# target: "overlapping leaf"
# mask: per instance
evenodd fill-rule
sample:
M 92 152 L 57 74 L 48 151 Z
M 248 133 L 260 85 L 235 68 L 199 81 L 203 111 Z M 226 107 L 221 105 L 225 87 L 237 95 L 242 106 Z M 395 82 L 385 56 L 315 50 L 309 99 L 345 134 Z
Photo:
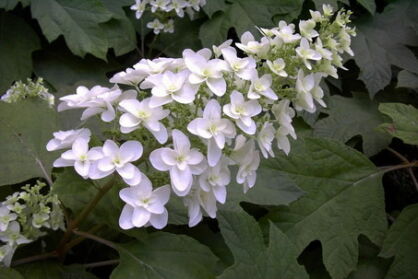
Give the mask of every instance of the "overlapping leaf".
M 270 214 L 270 218 L 278 225 L 295 244 L 299 253 L 313 241 L 318 239 L 321 243 L 323 252 L 323 262 L 330 275 L 335 279 L 345 278 L 348 274 L 356 268 L 358 257 L 358 238 L 360 234 L 367 236 L 373 243 L 380 245 L 383 239 L 387 228 L 383 192 L 380 172 L 364 155 L 340 143 L 329 140 L 308 138 L 304 140 L 300 139 L 292 146 L 293 150 L 288 158 L 283 156 L 268 161 L 271 167 L 289 176 L 306 194 L 287 208 L 281 208 Z
M 370 100 L 366 94 L 362 93 L 355 93 L 352 98 L 348 98 L 336 95 L 332 96 L 328 99 L 328 105 L 329 109 L 327 112 L 329 116 L 316 122 L 314 126 L 314 136 L 326 137 L 346 142 L 355 136 L 361 135 L 363 140 L 362 144 L 364 153 L 369 156 L 375 155 L 389 144 L 391 140 L 390 136 L 385 135 L 376 129 L 379 125 L 383 123 L 385 119 L 378 109 L 378 103 Z
M 414 108 L 412 105 L 408 105 L 400 103 L 384 103 L 379 106 L 379 110 L 383 113 L 389 116 L 393 121 L 393 123 L 385 123 L 380 125 L 380 129 L 386 132 L 395 137 L 399 138 L 408 144 L 412 144 L 414 145 L 418 144 L 418 109 Z
M 272 224 L 270 224 L 269 243 L 267 247 L 264 242 L 261 230 L 256 221 L 242 210 L 238 211 L 230 211 L 221 211 L 218 218 L 221 232 L 234 257 L 235 261 L 234 265 L 226 269 L 218 278 L 221 279 L 260 279 L 273 278 L 277 279 L 292 278 L 304 279 L 309 277 L 304 268 L 297 263 L 298 251 L 295 245 L 290 241 L 288 237 Z

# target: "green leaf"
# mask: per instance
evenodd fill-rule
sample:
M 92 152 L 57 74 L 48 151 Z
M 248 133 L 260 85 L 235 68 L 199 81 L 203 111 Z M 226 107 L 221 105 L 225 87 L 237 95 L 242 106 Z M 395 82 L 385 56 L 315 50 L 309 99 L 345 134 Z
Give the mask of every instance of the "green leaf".
M 56 153 L 46 151 L 46 145 L 48 140 L 52 138 L 52 133 L 57 130 L 56 122 L 57 116 L 56 112 L 47 106 L 46 101 L 31 99 L 21 101 L 17 103 L 8 103 L 0 102 L 0 152 L 1 156 L 0 165 L 1 172 L 0 179 L 0 185 L 11 184 L 21 182 L 34 177 L 48 177 L 52 168 L 52 163 L 56 158 Z
M 212 1 L 207 1 L 206 5 L 205 5 L 202 7 L 204 12 L 211 18 L 215 12 L 216 13 L 218 11 L 224 11 L 227 7 L 227 3 L 226 5 L 225 0 L 210 0 Z
M 178 235 L 161 232 L 151 233 L 147 238 L 124 244 L 117 245 L 120 255 L 120 264 L 115 268 L 110 277 L 112 279 L 135 279 L 139 278 L 146 279 L 159 279 L 163 278 L 178 279 L 204 279 L 215 278 L 214 271 L 217 259 L 209 249 L 195 240 L 184 235 Z
M 385 119 L 378 110 L 378 103 L 370 100 L 366 94 L 362 93 L 355 93 L 352 98 L 348 98 L 336 95 L 330 97 L 327 104 L 329 108 L 327 112 L 329 116 L 316 122 L 314 126 L 314 136 L 332 138 L 344 142 L 344 143 L 356 136 L 361 135 L 363 140 L 362 145 L 363 151 L 368 157 L 376 154 L 387 146 L 391 142 L 391 138 L 376 130 L 377 127 L 385 121 Z
M 101 24 L 106 33 L 109 44 L 109 48 L 113 48 L 115 52 L 116 56 L 123 55 L 135 49 L 137 44 L 136 39 L 136 33 L 133 25 L 126 15 L 122 7 L 134 3 L 131 1 L 105 0 L 101 0 L 105 6 L 112 14 L 112 18 L 110 21 Z
M 65 168 L 62 173 L 57 174 L 57 178 L 52 187 L 52 192 L 58 195 L 64 206 L 72 210 L 74 214 L 80 212 L 91 199 L 97 194 L 99 185 L 93 184 L 91 180 L 85 180 L 80 176 L 71 168 Z M 92 222 L 96 223 L 106 224 L 113 228 L 119 229 L 119 223 L 118 225 L 119 216 L 121 212 L 123 204 L 119 197 L 118 193 L 122 186 L 122 183 L 116 182 L 112 188 L 99 202 L 96 208 L 92 212 L 89 217 Z
M 11 268 L 1 267 L 0 265 L 0 279 L 24 279 L 24 277 L 17 271 Z
M 234 0 L 224 8 L 223 7 L 224 12 L 214 14 L 211 19 L 202 24 L 199 34 L 199 37 L 205 47 L 210 47 L 213 45 L 217 45 L 226 40 L 229 29 L 234 28 L 238 35 L 241 36 L 244 32 L 249 31 L 253 33 L 256 37 L 258 34 L 256 27 L 272 27 L 276 24 L 273 23 L 273 16 L 279 14 L 281 19 L 293 20 L 299 13 L 302 5 L 302 1 L 297 1 L 283 0 L 279 1 L 267 0 Z
M 110 20 L 112 15 L 99 0 L 33 0 L 31 6 L 32 16 L 37 19 L 41 27 L 43 33 L 50 42 L 54 41 L 62 34 L 66 42 L 71 51 L 75 54 L 82 57 L 89 53 L 102 59 L 106 59 L 106 53 L 109 47 L 106 31 L 99 25 Z
M 4 0 L 0 2 L 0 8 L 2 8 L 6 10 L 7 11 L 13 10 L 20 2 L 24 8 L 30 4 L 30 0 Z
M 403 70 L 399 72 L 398 76 L 398 80 L 397 87 L 402 87 L 407 88 L 418 89 L 418 75 L 412 73 L 406 70 Z
M 36 34 L 28 24 L 22 19 L 11 14 L 3 12 L 0 12 L 0 61 L 0 74 L 1 78 L 0 83 L 0 90 L 1 94 L 9 88 L 14 81 L 19 80 L 24 80 L 32 75 L 32 52 L 40 48 L 39 39 Z
M 357 0 L 357 2 L 365 8 L 373 15 L 375 13 L 376 7 L 375 0 Z
M 389 116 L 393 121 L 393 123 L 385 123 L 379 126 L 380 129 L 386 132 L 395 137 L 399 138 L 408 144 L 417 145 L 418 143 L 418 109 L 417 109 L 411 105 L 409 105 L 398 103 L 385 103 L 379 105 L 379 110 L 383 113 Z
M 380 256 L 386 258 L 395 257 L 395 258 L 385 278 L 388 279 L 413 279 L 418 278 L 417 260 L 418 258 L 418 244 L 417 240 L 418 224 L 418 204 L 414 204 L 404 209 L 389 230 L 386 238 L 385 238 Z
M 390 83 L 392 75 L 391 64 L 414 73 L 418 73 L 418 61 L 413 52 L 404 45 L 414 46 L 418 45 L 416 33 L 411 27 L 411 23 L 405 19 L 399 22 L 398 18 L 404 18 L 405 10 L 409 8 L 413 9 L 416 4 L 412 1 L 405 0 L 396 2 L 387 6 L 384 12 L 374 17 L 366 17 L 356 22 L 357 36 L 353 38 L 352 47 L 355 54 L 354 58 L 357 64 L 360 68 L 360 74 L 359 78 L 365 83 L 371 97 Z
M 313 240 L 320 240 L 322 247 L 324 265 L 333 279 L 343 279 L 356 268 L 358 259 L 358 243 L 357 239 L 360 234 L 367 236 L 371 241 L 377 245 L 381 244 L 387 228 L 383 188 L 381 184 L 381 172 L 362 154 L 336 141 L 322 139 L 306 138 L 294 142 L 289 157 L 279 156 L 268 161 L 271 167 L 289 176 L 306 194 L 286 208 L 280 208 L 269 214 L 270 219 L 274 221 L 296 245 L 299 253 L 303 251 Z
M 235 261 L 234 265 L 226 269 L 218 278 L 221 279 L 234 279 L 239 278 L 260 279 L 273 278 L 277 279 L 286 278 L 299 278 L 297 279 L 309 278 L 303 266 L 299 265 L 297 261 L 298 253 L 297 249 L 287 236 L 280 231 L 276 226 L 270 223 L 269 243 L 267 247 L 264 243 L 262 232 L 256 221 L 242 210 L 240 211 L 220 211 L 218 218 L 220 229 L 223 236 L 234 257 Z
M 22 274 L 24 279 L 66 279 L 70 278 L 85 279 L 97 279 L 97 277 L 90 273 L 86 271 L 84 267 L 81 265 L 76 264 L 65 266 L 53 261 L 40 261 L 42 262 L 31 263 L 19 266 L 16 269 Z

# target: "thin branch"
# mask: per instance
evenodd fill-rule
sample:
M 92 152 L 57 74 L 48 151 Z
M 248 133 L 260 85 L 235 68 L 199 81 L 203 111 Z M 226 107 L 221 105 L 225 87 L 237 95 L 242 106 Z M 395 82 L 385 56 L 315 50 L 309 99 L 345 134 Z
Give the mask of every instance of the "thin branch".
M 418 191 L 418 182 L 416 177 L 414 173 L 412 168 L 408 168 L 408 172 L 410 175 L 413 182 L 415 186 L 417 191 Z
M 80 236 L 72 240 L 66 244 L 62 251 L 63 254 L 66 254 L 70 249 L 79 244 L 87 238 L 83 237 Z M 94 234 L 96 232 L 100 230 L 103 226 L 104 225 L 96 225 L 92 227 L 92 228 L 88 230 L 88 233 Z
M 110 241 L 97 236 L 86 232 L 75 230 L 72 232 L 77 235 L 81 236 L 85 238 L 90 239 L 116 250 L 118 250 L 116 244 Z
M 97 262 L 85 264 L 83 266 L 86 268 L 92 268 L 104 266 L 113 265 L 119 264 L 120 261 L 117 259 L 115 260 L 110 260 Z
M 387 147 L 388 152 L 389 151 L 397 157 L 402 161 L 405 163 L 410 163 L 410 161 L 404 156 L 395 150 L 389 147 Z
M 32 262 L 37 261 L 46 260 L 44 259 L 54 258 L 58 257 L 58 254 L 54 251 L 42 254 L 40 254 L 20 259 L 12 262 L 12 266 L 16 266 Z
M 379 168 L 384 172 L 384 173 L 400 169 L 415 167 L 418 167 L 418 162 L 416 161 L 412 162 L 398 165 L 391 166 L 387 166 Z

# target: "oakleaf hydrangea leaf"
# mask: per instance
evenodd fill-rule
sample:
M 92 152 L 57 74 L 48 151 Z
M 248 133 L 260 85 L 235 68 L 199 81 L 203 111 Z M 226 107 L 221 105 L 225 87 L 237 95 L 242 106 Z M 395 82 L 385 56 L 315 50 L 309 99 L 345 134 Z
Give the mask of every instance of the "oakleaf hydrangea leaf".
M 417 240 L 418 224 L 418 204 L 414 204 L 404 209 L 398 217 L 395 222 L 389 230 L 386 238 L 385 238 L 380 256 L 385 258 L 396 257 L 390 267 L 385 279 L 414 279 L 418 277 L 417 261 L 418 259 L 418 244 Z
M 221 279 L 233 279 L 238 278 L 247 279 L 258 279 L 273 278 L 277 279 L 286 278 L 299 278 L 297 279 L 309 278 L 303 266 L 299 265 L 297 261 L 298 253 L 296 246 L 292 243 L 286 235 L 277 228 L 274 224 L 270 223 L 269 243 L 267 247 L 264 243 L 263 236 L 260 228 L 256 221 L 242 210 L 238 211 L 220 211 L 218 218 L 221 232 L 234 257 L 235 261 L 234 265 L 226 269 L 218 278 Z
M 319 240 L 322 246 L 324 265 L 333 279 L 344 279 L 352 271 L 356 269 L 358 258 L 358 236 L 361 234 L 366 236 L 378 246 L 383 240 L 387 226 L 385 210 L 383 188 L 381 184 L 381 173 L 366 156 L 342 144 L 331 140 L 307 138 L 303 140 L 301 139 L 294 143 L 289 157 L 282 156 L 268 161 L 271 167 L 276 169 L 289 176 L 306 194 L 287 208 L 281 208 L 270 213 L 270 217 L 296 245 L 298 252 L 302 252 L 312 241 Z
M 367 95 L 363 93 L 355 93 L 352 98 L 348 98 L 336 95 L 332 96 L 328 99 L 328 108 L 327 112 L 329 116 L 316 122 L 314 126 L 314 136 L 326 137 L 344 142 L 346 142 L 355 136 L 361 135 L 363 140 L 362 145 L 363 151 L 368 157 L 376 154 L 384 148 L 390 143 L 391 138 L 383 134 L 376 129 L 379 125 L 383 123 L 385 119 L 379 111 L 377 102 L 371 101 Z
M 393 123 L 385 123 L 380 125 L 380 129 L 386 132 L 395 137 L 399 138 L 405 142 L 405 143 L 414 145 L 418 144 L 418 109 L 414 108 L 412 105 L 408 105 L 399 103 L 384 103 L 379 106 L 379 110 L 383 113 L 389 116 L 393 121 Z

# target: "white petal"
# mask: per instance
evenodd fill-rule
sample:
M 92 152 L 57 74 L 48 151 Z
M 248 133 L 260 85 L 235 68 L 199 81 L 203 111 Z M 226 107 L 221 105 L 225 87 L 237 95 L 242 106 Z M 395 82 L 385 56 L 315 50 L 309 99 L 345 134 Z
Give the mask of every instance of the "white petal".
M 214 166 L 218 163 L 220 159 L 222 154 L 222 150 L 218 147 L 215 141 L 216 140 L 210 139 L 208 143 L 208 162 L 209 166 L 213 167 Z
M 167 130 L 163 124 L 159 123 L 160 127 L 159 131 L 149 130 L 157 140 L 160 144 L 163 144 L 167 142 L 168 138 L 168 134 Z
M 150 212 L 141 207 L 137 207 L 133 209 L 132 222 L 135 227 L 141 227 L 145 225 L 150 220 L 151 214 Z
M 216 78 L 218 79 L 213 78 L 209 78 L 206 82 L 206 83 L 209 88 L 214 94 L 218 96 L 222 96 L 225 94 L 226 88 L 226 83 L 224 79 L 222 78 Z
M 173 167 L 170 171 L 170 175 L 172 186 L 178 190 L 178 191 L 182 192 L 189 188 L 191 186 L 192 182 L 192 174 L 189 168 L 186 168 L 186 169 L 182 171 L 177 168 L 178 167 Z
M 125 205 L 122 210 L 119 220 L 119 225 L 122 229 L 127 230 L 133 228 L 134 226 L 132 222 L 132 217 L 134 208 L 128 205 Z
M 217 186 L 219 187 L 213 187 L 213 192 L 215 196 L 217 201 L 222 204 L 224 204 L 226 200 L 226 194 L 227 196 L 226 187 L 222 186 Z
M 131 179 L 134 177 L 135 173 L 135 168 L 136 168 L 133 164 L 129 163 L 128 163 L 121 167 L 116 168 L 117 171 L 122 178 L 127 179 Z
M 87 177 L 89 173 L 90 164 L 91 163 L 87 161 L 85 162 L 76 161 L 74 164 L 74 167 L 76 171 L 79 175 L 83 177 Z
M 142 155 L 143 151 L 143 148 L 141 143 L 137 141 L 127 141 L 120 146 L 120 157 L 131 162 L 138 160 Z
M 166 209 L 163 210 L 165 211 L 161 214 L 152 214 L 150 219 L 149 222 L 153 227 L 157 229 L 161 229 L 165 227 L 167 225 L 168 219 L 168 213 Z
M 136 166 L 134 169 L 134 174 L 132 178 L 131 179 L 123 178 L 124 182 L 129 185 L 132 186 L 138 185 L 141 181 L 144 176 Z
M 162 160 L 163 154 L 166 150 L 172 150 L 168 148 L 160 148 L 151 152 L 149 159 L 154 168 L 161 171 L 167 171 L 172 167 L 168 165 Z
M 74 165 L 74 161 L 72 160 L 66 160 L 62 158 L 59 158 L 54 161 L 53 166 L 57 168 L 62 167 L 67 167 L 72 166 Z

